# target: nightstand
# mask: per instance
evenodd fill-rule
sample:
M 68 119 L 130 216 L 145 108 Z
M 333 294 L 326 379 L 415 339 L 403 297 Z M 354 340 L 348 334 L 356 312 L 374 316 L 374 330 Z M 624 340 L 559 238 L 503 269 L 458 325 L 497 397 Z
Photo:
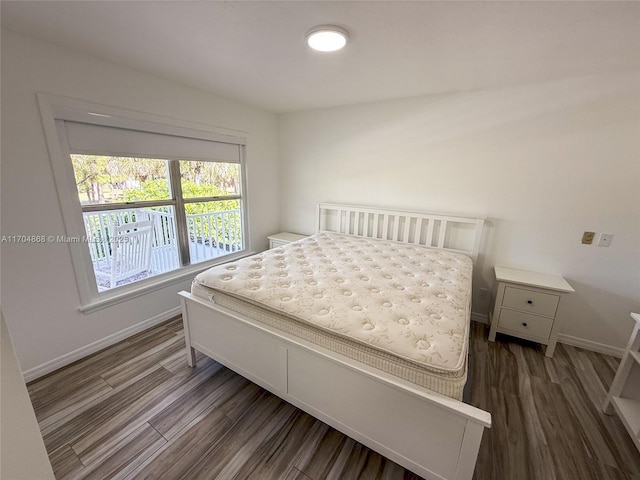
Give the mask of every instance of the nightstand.
M 497 283 L 497 287 L 494 307 L 490 317 L 491 326 L 489 336 L 489 341 L 494 341 L 498 332 L 547 345 L 545 356 L 552 357 L 556 346 L 559 326 L 560 322 L 558 317 L 559 305 L 565 295 L 574 292 L 573 288 L 560 276 L 502 267 L 494 267 Z
M 306 235 L 303 235 L 286 232 L 283 232 L 269 236 L 268 235 L 269 243 L 269 250 L 280 246 L 285 245 L 294 241 L 306 238 Z

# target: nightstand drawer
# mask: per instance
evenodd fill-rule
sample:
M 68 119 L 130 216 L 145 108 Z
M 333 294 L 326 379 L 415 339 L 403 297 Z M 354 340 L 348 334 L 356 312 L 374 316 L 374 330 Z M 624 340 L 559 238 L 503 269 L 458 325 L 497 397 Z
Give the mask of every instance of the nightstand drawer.
M 271 249 L 286 245 L 287 244 L 292 242 L 285 241 L 271 240 L 270 240 L 270 247 Z
M 556 312 L 560 297 L 557 295 L 543 293 L 530 290 L 506 286 L 502 306 L 526 312 L 549 317 L 555 317 Z
M 552 328 L 554 320 L 551 318 L 542 317 L 526 313 L 502 308 L 500 311 L 498 326 L 503 329 L 532 336 L 543 338 L 548 338 Z

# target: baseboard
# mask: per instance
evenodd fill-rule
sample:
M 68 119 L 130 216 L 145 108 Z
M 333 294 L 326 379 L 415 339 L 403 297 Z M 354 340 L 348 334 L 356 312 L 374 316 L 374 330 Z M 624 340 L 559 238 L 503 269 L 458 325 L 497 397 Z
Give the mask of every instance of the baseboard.
M 608 355 L 613 356 L 621 359 L 625 350 L 621 348 L 577 337 L 559 333 L 557 341 L 561 343 Z
M 621 359 L 625 350 L 621 348 L 577 337 L 559 333 L 557 342 L 581 348 L 603 354 L 613 356 Z M 488 315 L 472 312 L 470 320 L 485 324 L 490 324 Z
M 170 319 L 181 313 L 181 307 L 178 306 L 106 337 L 83 347 L 40 365 L 23 372 L 25 382 L 30 382 L 45 375 L 101 350 L 129 337 Z
M 470 317 L 472 321 L 474 321 L 485 324 L 489 325 L 489 318 L 487 314 L 483 314 L 474 312 L 472 312 Z

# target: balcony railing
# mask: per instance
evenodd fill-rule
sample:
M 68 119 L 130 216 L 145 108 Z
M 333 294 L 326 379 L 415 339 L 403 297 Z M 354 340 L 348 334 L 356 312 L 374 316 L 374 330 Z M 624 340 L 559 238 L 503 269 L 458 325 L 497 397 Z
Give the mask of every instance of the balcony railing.
M 111 237 L 112 226 L 151 220 L 153 225 L 151 243 L 151 258 L 148 274 L 118 282 L 118 286 L 151 276 L 174 270 L 180 267 L 178 238 L 175 218 L 171 207 L 155 207 L 150 209 L 115 210 L 100 212 L 87 212 L 83 214 L 91 258 L 100 291 L 112 287 L 109 282 L 101 279 L 112 267 L 112 256 L 114 247 Z M 187 225 L 191 263 L 197 263 L 242 250 L 242 226 L 240 209 L 227 211 L 187 214 Z

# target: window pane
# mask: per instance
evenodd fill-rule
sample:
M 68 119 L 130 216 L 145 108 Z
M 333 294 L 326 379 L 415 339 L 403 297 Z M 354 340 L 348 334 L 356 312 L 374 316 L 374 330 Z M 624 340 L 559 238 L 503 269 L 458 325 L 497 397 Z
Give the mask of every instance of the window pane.
M 188 232 L 189 234 L 191 263 L 197 263 L 224 255 L 242 250 L 244 246 L 242 235 L 242 219 L 239 200 L 190 203 L 185 205 Z
M 82 205 L 116 203 L 146 200 L 165 200 L 170 198 L 170 193 L 168 177 L 168 164 L 166 160 L 139 158 L 72 154 L 71 157 L 80 201 Z
M 99 292 L 126 285 L 163 273 L 180 268 L 175 220 L 173 206 L 138 209 L 115 210 L 83 213 L 87 241 Z
M 192 198 L 231 195 L 239 195 L 240 189 L 239 164 L 235 163 L 208 162 L 196 161 L 180 161 L 180 166 L 183 195 L 184 198 Z

